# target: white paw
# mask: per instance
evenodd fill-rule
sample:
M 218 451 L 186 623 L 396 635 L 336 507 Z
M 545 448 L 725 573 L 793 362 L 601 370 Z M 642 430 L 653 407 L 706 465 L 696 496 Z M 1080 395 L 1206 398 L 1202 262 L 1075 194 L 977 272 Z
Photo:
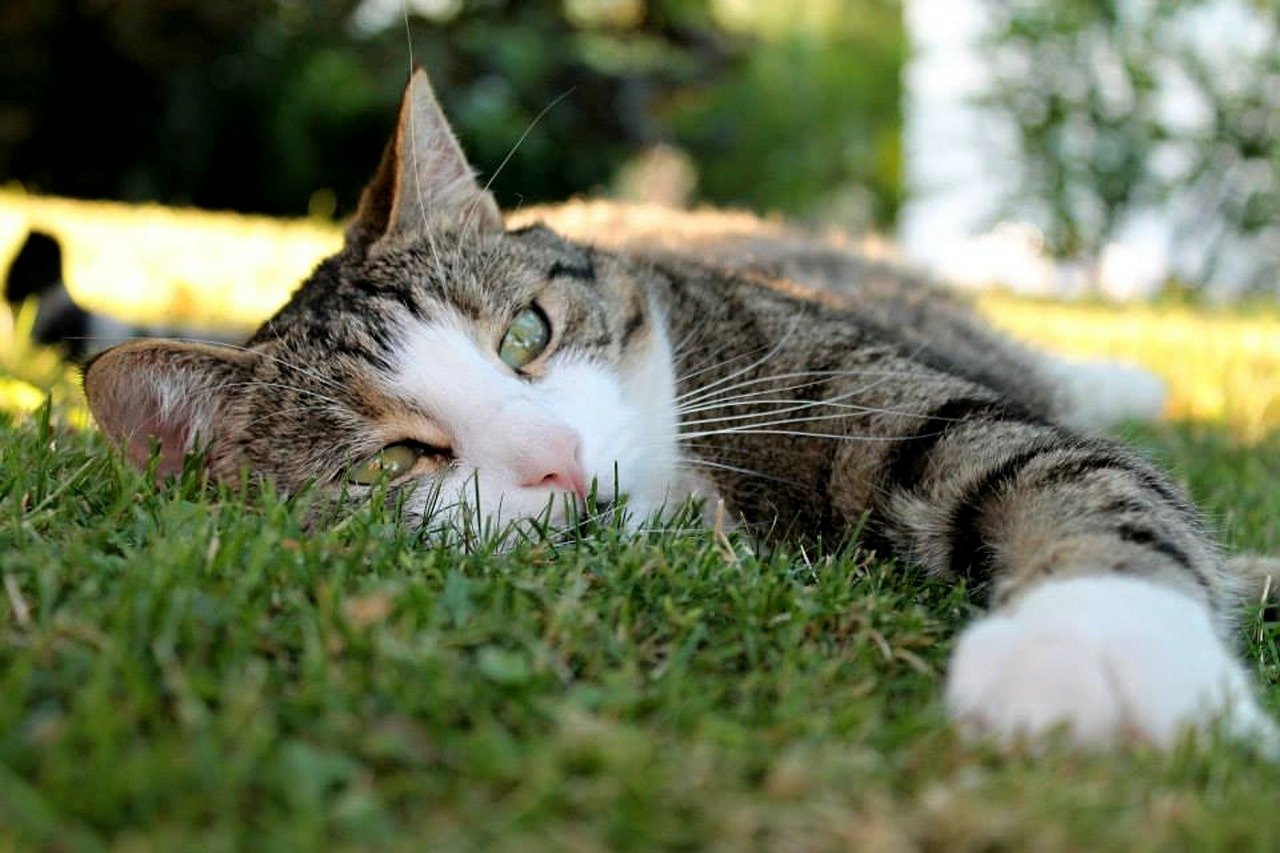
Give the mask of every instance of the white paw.
M 1167 395 L 1166 384 L 1159 376 L 1144 368 L 1122 362 L 1079 360 L 1050 356 L 1044 362 L 1051 381 L 1067 403 L 1059 417 L 1068 425 L 1089 430 L 1103 430 L 1126 420 L 1152 421 L 1158 419 Z
M 1096 745 L 1133 737 L 1169 747 L 1186 727 L 1204 728 L 1220 723 L 1225 731 L 1274 756 L 1280 746 L 1275 725 L 1256 703 L 1245 671 L 1215 633 L 1206 607 L 1182 593 L 1143 581 L 1111 575 L 1046 582 L 1001 612 L 970 625 L 959 638 L 950 666 L 946 694 L 948 709 L 967 733 L 991 736 L 1003 742 L 1037 736 L 1062 728 L 1077 744 Z

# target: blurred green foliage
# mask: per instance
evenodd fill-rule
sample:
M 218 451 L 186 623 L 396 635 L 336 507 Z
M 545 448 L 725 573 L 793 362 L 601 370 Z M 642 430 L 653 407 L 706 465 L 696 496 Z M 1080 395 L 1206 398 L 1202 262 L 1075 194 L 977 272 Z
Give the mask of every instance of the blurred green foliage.
M 627 159 L 658 143 L 673 145 L 690 155 L 698 173 L 698 199 L 803 215 L 828 209 L 852 194 L 863 200 L 859 215 L 889 223 L 899 203 L 900 72 L 906 44 L 897 0 L 795 0 L 783 7 L 766 0 L 404 0 L 160 0 L 8 0 L 0 17 L 0 174 L 46 193 L 168 202 L 273 213 L 347 213 L 379 156 L 411 58 L 427 68 L 473 162 L 488 177 L 506 160 L 492 187 L 505 207 L 609 189 Z
M 1183 272 L 1199 283 L 1211 279 L 1225 260 L 1237 262 L 1244 240 L 1271 241 L 1270 256 L 1280 236 L 1280 0 L 983 0 L 994 22 L 988 55 L 993 75 L 985 103 L 1010 119 L 1021 149 L 1018 204 L 1044 227 L 1049 246 L 1057 255 L 1093 263 L 1132 213 L 1157 208 L 1174 223 L 1173 251 L 1188 243 L 1196 245 L 1194 264 Z M 1270 257 L 1257 262 L 1245 287 L 1274 293 L 1280 258 Z

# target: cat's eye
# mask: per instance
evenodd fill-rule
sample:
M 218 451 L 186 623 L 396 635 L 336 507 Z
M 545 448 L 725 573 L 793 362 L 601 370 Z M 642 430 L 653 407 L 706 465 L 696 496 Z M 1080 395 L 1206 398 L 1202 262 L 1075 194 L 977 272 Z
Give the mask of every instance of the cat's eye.
M 358 485 L 372 485 L 384 477 L 389 481 L 405 475 L 411 471 L 423 454 L 422 448 L 408 443 L 395 443 L 387 446 L 353 466 L 347 472 L 348 481 Z
M 512 368 L 517 370 L 529 364 L 545 351 L 551 339 L 551 330 L 548 320 L 541 310 L 533 306 L 528 306 L 516 314 L 505 333 L 499 346 L 498 354 L 502 361 Z

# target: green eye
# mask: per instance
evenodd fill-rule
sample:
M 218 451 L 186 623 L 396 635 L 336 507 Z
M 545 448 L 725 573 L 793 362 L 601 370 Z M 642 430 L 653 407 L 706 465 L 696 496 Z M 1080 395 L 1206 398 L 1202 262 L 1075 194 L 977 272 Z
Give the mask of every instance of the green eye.
M 372 485 L 384 477 L 389 480 L 393 480 L 411 471 L 422 454 L 419 449 L 404 443 L 389 445 L 349 469 L 347 476 L 350 482 L 360 485 Z
M 501 342 L 498 353 L 503 362 L 514 369 L 520 369 L 542 354 L 550 342 L 551 330 L 545 315 L 537 308 L 529 306 L 517 313 Z

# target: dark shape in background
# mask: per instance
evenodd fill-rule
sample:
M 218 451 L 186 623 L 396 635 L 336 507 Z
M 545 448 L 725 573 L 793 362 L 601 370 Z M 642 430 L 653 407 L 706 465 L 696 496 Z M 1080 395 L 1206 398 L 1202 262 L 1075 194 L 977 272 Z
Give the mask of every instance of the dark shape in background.
M 900 71 L 905 51 L 899 3 L 892 0 L 843 0 L 839 3 L 731 4 L 760 13 L 748 21 L 726 22 L 709 0 L 466 1 L 436 4 L 411 18 L 414 59 L 429 70 L 472 161 L 491 173 L 546 106 L 568 92 L 537 124 L 493 183 L 503 206 L 558 199 L 607 187 L 627 159 L 655 143 L 671 143 L 690 154 L 698 171 L 700 200 L 806 215 L 828 211 L 855 190 L 867 202 L 850 217 L 888 224 L 899 206 Z M 0 174 L 45 194 L 142 200 L 279 214 L 347 213 L 375 163 L 410 62 L 403 24 L 397 21 L 370 33 L 356 25 L 358 2 L 316 0 L 7 0 L 0 19 Z
M 29 233 L 6 271 L 4 297 L 9 309 L 16 316 L 26 301 L 34 300 L 36 304 L 34 319 L 30 330 L 31 340 L 40 345 L 60 348 L 65 355 L 76 360 L 84 355 L 91 331 L 90 314 L 72 300 L 64 282 L 61 244 L 52 234 L 37 230 Z

